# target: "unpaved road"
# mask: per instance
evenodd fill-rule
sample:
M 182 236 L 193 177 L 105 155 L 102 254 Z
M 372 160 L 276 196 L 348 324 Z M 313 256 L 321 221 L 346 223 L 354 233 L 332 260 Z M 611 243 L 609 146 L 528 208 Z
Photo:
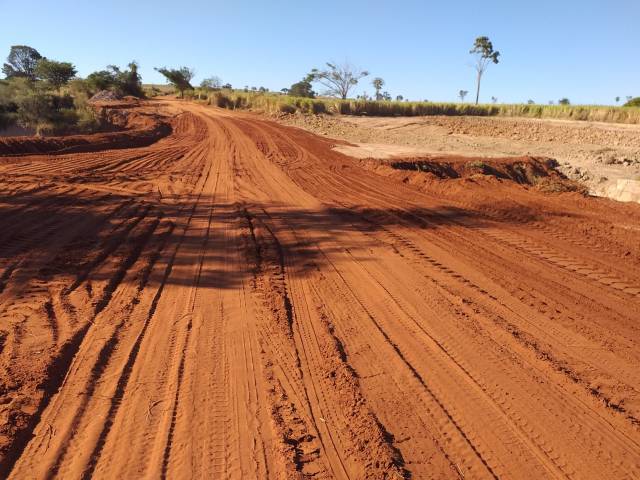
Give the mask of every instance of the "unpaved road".
M 0 157 L 0 362 L 1 476 L 13 479 L 67 478 L 443 478 L 530 478 L 621 479 L 640 478 L 640 207 L 572 194 L 545 194 L 509 181 L 476 178 L 430 182 L 428 188 L 374 173 L 331 149 L 334 142 L 254 117 L 171 101 L 173 133 L 149 146 L 87 153 Z

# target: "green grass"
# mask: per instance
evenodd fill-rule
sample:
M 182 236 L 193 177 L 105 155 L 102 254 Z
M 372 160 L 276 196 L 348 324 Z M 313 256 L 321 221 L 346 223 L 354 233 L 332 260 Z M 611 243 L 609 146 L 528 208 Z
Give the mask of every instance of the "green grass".
M 383 101 L 345 100 L 327 98 L 309 99 L 271 93 L 247 92 L 236 90 L 207 91 L 196 88 L 185 97 L 200 100 L 219 107 L 233 109 L 248 109 L 271 113 L 290 113 L 317 114 L 321 113 L 362 116 L 428 116 L 435 115 L 458 116 L 491 116 L 560 119 L 617 123 L 640 124 L 640 107 L 620 107 L 589 105 L 541 105 L 519 104 L 486 104 L 476 105 L 469 103 L 450 103 Z

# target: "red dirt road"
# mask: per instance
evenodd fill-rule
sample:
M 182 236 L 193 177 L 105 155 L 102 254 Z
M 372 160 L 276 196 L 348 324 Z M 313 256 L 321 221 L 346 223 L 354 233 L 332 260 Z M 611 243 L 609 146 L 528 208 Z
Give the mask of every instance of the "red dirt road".
M 523 478 L 628 479 L 640 477 L 640 206 L 583 197 L 576 193 L 551 194 L 487 176 L 439 181 L 417 171 L 400 177 L 370 170 L 331 149 L 331 141 L 255 117 L 173 101 L 162 110 L 174 112 L 171 134 L 148 146 L 81 153 L 0 157 L 0 478 L 369 478 Z

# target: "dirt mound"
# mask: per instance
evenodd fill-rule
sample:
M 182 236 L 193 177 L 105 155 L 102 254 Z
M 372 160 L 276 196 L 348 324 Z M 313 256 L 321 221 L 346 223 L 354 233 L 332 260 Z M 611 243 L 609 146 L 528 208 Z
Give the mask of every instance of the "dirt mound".
M 361 160 L 360 164 L 366 168 L 380 174 L 398 179 L 405 183 L 418 184 L 429 184 L 435 181 L 452 180 L 470 181 L 481 180 L 488 185 L 498 182 L 506 181 L 548 192 L 572 191 L 585 192 L 585 188 L 578 183 L 569 179 L 557 169 L 558 164 L 554 159 L 527 156 L 519 157 L 493 158 L 450 156 L 422 156 L 418 158 L 407 158 L 386 160 L 377 160 L 371 159 Z
M 116 101 L 121 98 L 116 92 L 109 90 L 101 90 L 94 95 L 88 100 L 91 102 L 105 102 Z

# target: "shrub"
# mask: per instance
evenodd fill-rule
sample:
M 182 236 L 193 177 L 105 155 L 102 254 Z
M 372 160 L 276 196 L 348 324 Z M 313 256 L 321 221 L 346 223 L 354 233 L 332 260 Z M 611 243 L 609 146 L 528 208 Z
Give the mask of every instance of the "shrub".
M 637 97 L 633 98 L 624 104 L 624 107 L 640 107 L 640 97 Z

